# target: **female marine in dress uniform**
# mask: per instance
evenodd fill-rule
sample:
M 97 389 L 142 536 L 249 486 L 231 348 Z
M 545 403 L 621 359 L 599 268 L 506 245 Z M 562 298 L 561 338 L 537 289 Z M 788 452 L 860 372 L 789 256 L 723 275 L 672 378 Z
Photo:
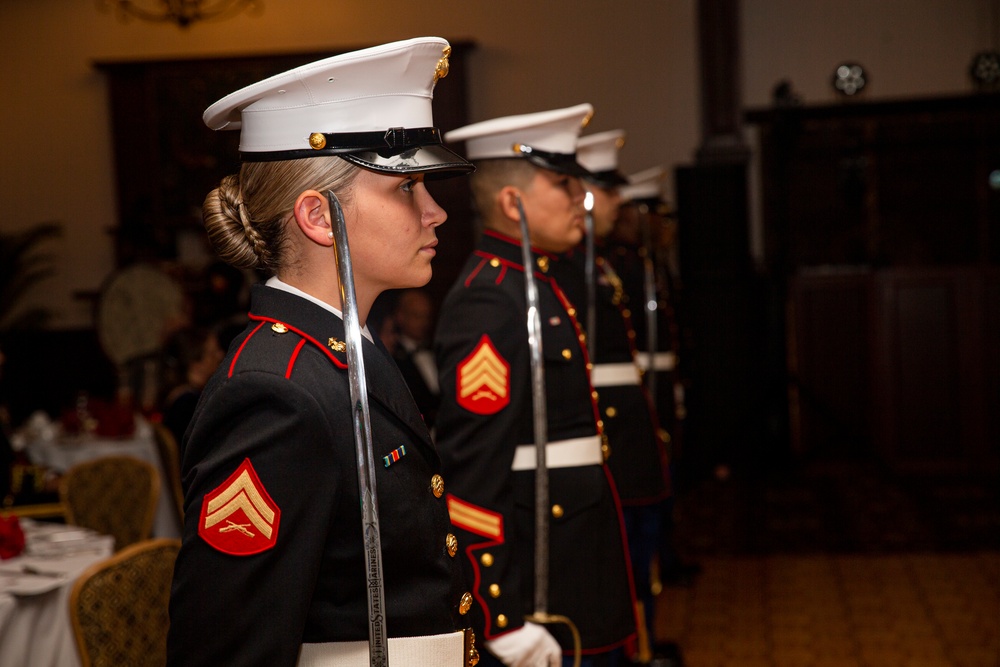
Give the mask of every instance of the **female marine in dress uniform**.
M 448 42 L 438 38 L 419 38 L 341 55 L 286 72 L 235 92 L 208 108 L 203 119 L 213 130 L 241 129 L 241 170 L 208 195 L 203 209 L 208 235 L 218 255 L 238 267 L 267 269 L 274 277 L 252 289 L 249 323 L 204 391 L 184 442 L 185 529 L 171 592 L 170 665 L 368 665 L 367 578 L 344 329 L 330 206 L 325 193 L 332 189 L 342 204 L 350 243 L 359 321 L 363 325 L 375 299 L 384 289 L 420 286 L 430 280 L 436 228 L 447 216 L 424 187 L 424 177 L 462 174 L 473 167 L 443 146 L 430 114 L 433 85 L 447 73 Z M 472 664 L 463 630 L 471 599 L 464 588 L 446 507 L 439 459 L 422 420 L 390 355 L 368 335 L 363 344 L 379 502 L 387 632 L 391 664 L 431 666 Z

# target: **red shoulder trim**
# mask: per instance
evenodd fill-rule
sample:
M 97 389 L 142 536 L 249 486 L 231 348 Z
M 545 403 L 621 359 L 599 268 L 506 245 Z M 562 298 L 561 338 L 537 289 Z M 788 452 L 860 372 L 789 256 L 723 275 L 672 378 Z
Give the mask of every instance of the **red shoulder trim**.
M 290 358 L 286 370 L 285 377 L 286 379 L 290 378 L 299 354 L 302 348 L 307 342 L 304 337 L 298 344 Z
M 285 322 L 281 322 L 290 331 L 294 332 L 314 345 L 322 351 L 338 368 L 347 370 L 348 366 L 346 362 L 342 361 L 333 354 L 331 350 L 314 338 L 303 331 Z M 249 319 L 262 322 L 262 324 L 267 322 L 274 323 L 279 322 L 279 320 L 255 315 L 251 313 Z M 296 351 L 301 349 L 297 347 Z
M 236 363 L 240 356 L 244 348 L 249 341 L 260 329 L 263 325 L 263 322 L 255 328 L 244 340 L 234 356 L 228 371 L 228 377 L 232 377 Z
M 487 260 L 495 260 L 503 267 L 515 269 L 519 271 L 523 271 L 523 265 L 488 252 L 480 250 L 475 250 L 474 254 Z

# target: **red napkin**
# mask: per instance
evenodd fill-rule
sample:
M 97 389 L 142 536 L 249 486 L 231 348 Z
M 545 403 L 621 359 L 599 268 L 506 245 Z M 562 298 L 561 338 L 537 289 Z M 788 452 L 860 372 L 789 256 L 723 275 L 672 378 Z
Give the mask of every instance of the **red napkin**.
M 5 560 L 19 555 L 23 550 L 25 546 L 25 538 L 17 516 L 12 515 L 7 518 L 0 516 L 0 558 Z

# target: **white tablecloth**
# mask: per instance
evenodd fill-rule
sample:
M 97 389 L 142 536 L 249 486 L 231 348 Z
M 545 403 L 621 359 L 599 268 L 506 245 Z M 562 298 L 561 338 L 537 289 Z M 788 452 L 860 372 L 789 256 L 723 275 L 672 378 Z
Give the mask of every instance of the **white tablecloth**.
M 77 528 L 22 519 L 27 545 L 25 552 L 14 558 L 0 561 L 0 665 L 35 667 L 77 667 L 81 664 L 69 616 L 69 597 L 75 580 L 90 565 L 111 555 L 113 548 L 113 538 Z
M 152 530 L 152 537 L 179 538 L 181 533 L 180 521 L 173 503 L 168 481 L 163 468 L 151 425 L 137 414 L 135 433 L 131 436 L 123 439 L 92 437 L 66 440 L 54 437 L 32 439 L 27 442 L 27 453 L 33 463 L 46 466 L 58 472 L 64 472 L 75 464 L 104 456 L 115 455 L 130 455 L 153 464 L 160 475 L 160 492 Z

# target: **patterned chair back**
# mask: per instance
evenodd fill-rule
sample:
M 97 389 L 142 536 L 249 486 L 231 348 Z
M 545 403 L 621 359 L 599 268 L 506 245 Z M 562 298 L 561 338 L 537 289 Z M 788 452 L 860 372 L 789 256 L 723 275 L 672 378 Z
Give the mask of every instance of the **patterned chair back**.
M 139 542 L 125 548 L 106 560 L 93 565 L 77 579 L 70 594 L 69 611 L 82 667 L 162 667 L 166 662 L 166 643 L 169 624 L 168 606 L 174 562 L 180 547 L 180 541 L 175 539 L 153 539 Z
M 183 525 L 183 507 L 184 497 L 181 480 L 179 447 L 176 439 L 171 430 L 161 423 L 152 423 L 153 430 L 165 478 L 165 492 L 169 493 L 174 506 L 180 525 Z
M 114 536 L 116 551 L 150 537 L 160 489 L 159 473 L 152 464 L 130 456 L 107 456 L 77 464 L 67 471 L 60 484 L 60 497 L 66 511 L 66 523 L 96 530 L 101 533 Z

